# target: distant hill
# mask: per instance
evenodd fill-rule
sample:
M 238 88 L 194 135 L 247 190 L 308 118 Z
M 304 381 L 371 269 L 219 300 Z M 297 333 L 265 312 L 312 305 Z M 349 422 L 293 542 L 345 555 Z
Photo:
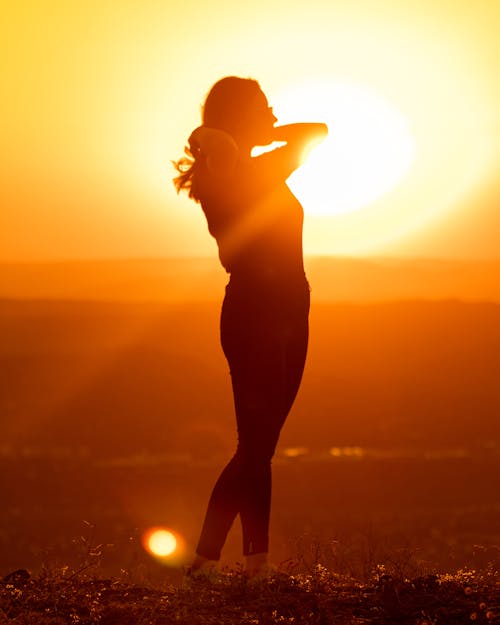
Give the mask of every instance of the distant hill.
M 159 259 L 103 260 L 44 263 L 24 263 L 0 264 L 0 298 L 17 299 L 60 299 L 126 301 L 220 301 L 228 277 L 215 258 L 166 258 Z M 410 260 L 374 258 L 365 259 L 322 257 L 309 257 L 305 261 L 314 301 L 363 302 L 409 299 L 457 299 L 471 301 L 500 301 L 500 261 L 452 261 L 416 259 Z
M 235 439 L 230 379 L 218 338 L 219 302 L 140 303 L 57 301 L 4 301 L 0 303 L 0 413 L 2 432 L 0 447 L 71 448 L 108 457 L 137 453 L 188 453 L 200 456 L 231 452 Z M 500 438 L 500 384 L 500 303 L 408 301 L 366 304 L 317 302 L 312 306 L 310 349 L 302 387 L 283 434 L 281 444 L 322 449 L 339 445 L 428 448 L 471 447 L 498 450 Z

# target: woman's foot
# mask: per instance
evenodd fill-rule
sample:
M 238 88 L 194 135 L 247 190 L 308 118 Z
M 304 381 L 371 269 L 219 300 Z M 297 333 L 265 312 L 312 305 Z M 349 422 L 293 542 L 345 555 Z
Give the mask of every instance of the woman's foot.
M 268 562 L 268 553 L 259 553 L 246 556 L 245 561 L 245 575 L 248 580 L 257 581 L 267 578 L 274 571 Z
M 219 577 L 218 568 L 218 561 L 209 559 L 202 556 L 196 555 L 191 565 L 185 571 L 185 580 L 204 579 L 215 581 Z
M 218 561 L 214 560 L 211 560 L 203 556 L 196 554 L 194 559 L 191 565 L 190 570 L 194 573 L 198 571 L 207 570 L 213 570 L 217 568 Z

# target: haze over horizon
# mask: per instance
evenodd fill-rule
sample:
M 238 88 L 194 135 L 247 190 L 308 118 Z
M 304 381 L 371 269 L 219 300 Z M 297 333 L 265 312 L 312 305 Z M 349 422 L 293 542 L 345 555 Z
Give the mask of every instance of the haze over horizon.
M 221 301 L 228 276 L 219 263 L 217 257 L 208 257 L 79 260 L 61 262 L 13 263 L 0 263 L 0 299 L 52 299 L 169 302 Z M 467 261 L 424 259 L 364 258 L 305 257 L 306 272 L 312 289 L 312 301 L 351 302 L 365 302 L 418 299 L 439 300 L 452 299 L 465 301 L 500 302 L 500 260 L 486 261 Z

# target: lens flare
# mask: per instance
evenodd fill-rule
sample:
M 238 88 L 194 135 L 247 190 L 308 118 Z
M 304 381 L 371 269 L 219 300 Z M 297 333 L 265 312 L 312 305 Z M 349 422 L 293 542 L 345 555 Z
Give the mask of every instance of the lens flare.
M 173 564 L 182 559 L 183 551 L 183 542 L 181 537 L 175 532 L 170 529 L 162 527 L 154 527 L 149 529 L 143 534 L 142 543 L 146 551 L 159 561 L 168 564 Z
M 152 554 L 162 557 L 170 555 L 174 552 L 177 546 L 177 542 L 175 536 L 170 532 L 166 530 L 156 530 L 149 536 L 148 543 L 148 548 Z

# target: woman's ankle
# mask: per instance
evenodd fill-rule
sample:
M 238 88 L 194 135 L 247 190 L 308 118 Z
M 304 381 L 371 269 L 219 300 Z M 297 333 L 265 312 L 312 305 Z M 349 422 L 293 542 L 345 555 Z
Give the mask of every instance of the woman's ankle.
M 260 573 L 268 568 L 268 553 L 258 553 L 245 556 L 245 570 L 248 575 L 254 575 Z

